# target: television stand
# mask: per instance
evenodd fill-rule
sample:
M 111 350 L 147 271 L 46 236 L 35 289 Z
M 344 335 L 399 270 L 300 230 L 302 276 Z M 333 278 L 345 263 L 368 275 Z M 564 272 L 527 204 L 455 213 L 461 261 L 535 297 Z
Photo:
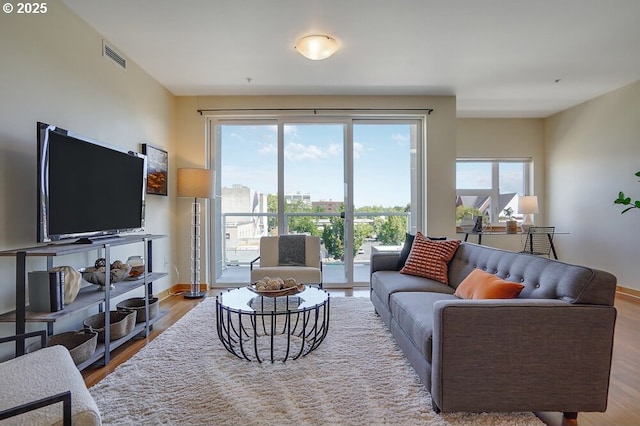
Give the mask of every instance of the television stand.
M 15 335 L 23 336 L 26 331 L 28 322 L 46 324 L 46 335 L 53 335 L 56 322 L 64 320 L 78 322 L 87 315 L 89 310 L 101 312 L 110 312 L 117 298 L 142 287 L 144 293 L 146 321 L 136 324 L 129 335 L 112 341 L 110 337 L 110 316 L 106 314 L 104 323 L 105 337 L 104 342 L 97 345 L 96 350 L 87 360 L 77 366 L 81 370 L 98 361 L 105 365 L 109 363 L 112 351 L 138 335 L 148 338 L 152 324 L 165 314 L 161 312 L 151 319 L 148 310 L 150 300 L 153 294 L 153 282 L 167 276 L 166 272 L 153 272 L 153 259 L 152 240 L 165 238 L 165 235 L 132 234 L 117 236 L 104 236 L 100 242 L 96 241 L 92 244 L 73 244 L 38 246 L 0 251 L 0 257 L 15 257 L 16 274 L 15 279 L 15 294 L 16 310 L 0 313 L 0 322 L 15 322 Z M 122 280 L 113 289 L 106 285 L 104 291 L 97 290 L 95 285 L 82 286 L 74 301 L 67 305 L 62 310 L 54 312 L 38 312 L 27 309 L 26 293 L 28 281 L 28 272 L 34 265 L 27 260 L 31 258 L 46 258 L 47 271 L 53 267 L 55 258 L 70 255 L 81 255 L 70 261 L 81 261 L 83 253 L 93 252 L 98 257 L 104 257 L 109 265 L 112 248 L 141 243 L 146 272 L 137 280 Z M 23 355 L 26 351 L 25 336 L 15 339 L 15 356 Z M 106 272 L 105 276 L 110 278 L 110 273 Z

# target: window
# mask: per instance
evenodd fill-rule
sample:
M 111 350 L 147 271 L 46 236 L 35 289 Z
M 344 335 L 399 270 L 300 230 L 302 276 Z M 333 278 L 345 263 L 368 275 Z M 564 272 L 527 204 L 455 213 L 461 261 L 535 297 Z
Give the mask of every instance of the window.
M 529 195 L 531 159 L 457 159 L 456 166 L 456 224 L 467 214 L 484 216 L 487 222 L 495 224 L 505 221 L 504 209 L 511 208 L 515 214 L 515 218 L 520 217 L 517 213 L 518 197 L 524 195 Z

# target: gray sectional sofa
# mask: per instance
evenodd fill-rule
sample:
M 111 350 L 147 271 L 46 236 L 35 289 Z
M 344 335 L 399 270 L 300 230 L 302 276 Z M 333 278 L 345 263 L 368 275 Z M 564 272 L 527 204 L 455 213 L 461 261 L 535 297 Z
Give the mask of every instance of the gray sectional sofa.
M 389 328 L 395 339 L 431 395 L 436 412 L 456 412 L 548 411 L 563 412 L 566 418 L 575 418 L 578 412 L 606 411 L 616 315 L 614 305 L 616 278 L 607 272 L 539 257 L 462 242 L 448 265 L 448 285 L 425 278 L 403 274 L 398 271 L 398 253 L 374 253 L 371 257 L 371 299 L 376 311 Z M 485 270 L 505 280 L 520 283 L 525 286 L 516 299 L 473 300 L 454 297 L 455 289 L 474 268 Z

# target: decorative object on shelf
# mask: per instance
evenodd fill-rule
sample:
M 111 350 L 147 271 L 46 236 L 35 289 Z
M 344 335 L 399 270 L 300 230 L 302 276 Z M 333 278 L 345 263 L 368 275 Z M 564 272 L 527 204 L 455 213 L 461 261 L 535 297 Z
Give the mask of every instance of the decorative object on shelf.
M 321 60 L 331 57 L 338 49 L 338 44 L 335 39 L 327 35 L 308 35 L 300 38 L 296 43 L 295 48 L 300 54 L 309 59 L 314 60 Z
M 110 335 L 110 342 L 121 338 L 129 334 L 135 326 L 137 312 L 132 310 L 109 311 Z M 86 318 L 83 322 L 83 325 L 90 330 L 98 333 L 98 341 L 104 342 L 105 338 L 105 311 Z
M 190 291 L 183 294 L 185 298 L 200 298 L 205 297 L 206 292 L 200 292 L 200 204 L 197 198 L 212 198 L 213 194 L 213 175 L 212 170 L 197 168 L 179 168 L 177 175 L 177 187 L 178 197 L 188 197 L 193 198 L 192 208 L 191 257 L 191 287 Z
M 29 310 L 33 312 L 57 312 L 64 309 L 64 281 L 65 277 L 64 272 L 58 270 L 56 271 L 33 271 L 28 273 L 29 293 Z
M 517 221 L 513 216 L 513 209 L 510 207 L 508 207 L 503 210 L 506 218 L 505 227 L 506 225 L 506 233 L 509 234 L 514 234 L 518 232 L 518 225 Z
M 106 290 L 106 266 L 97 266 L 104 264 L 104 259 L 102 258 L 96 260 L 94 267 L 86 267 L 82 272 L 82 278 L 91 283 L 99 286 L 98 290 L 102 291 Z M 121 281 L 127 277 L 128 277 L 130 269 L 130 265 L 117 260 L 112 263 L 109 269 L 110 271 L 110 289 L 115 288 L 114 284 Z
M 146 144 L 142 144 L 142 153 L 147 156 L 147 174 L 146 193 L 151 194 L 167 196 L 168 194 L 168 155 L 167 151 L 155 147 L 145 143 Z
M 127 258 L 126 264 L 130 266 L 130 270 L 128 276 L 134 278 L 141 276 L 145 271 L 145 263 L 143 257 L 139 255 L 134 255 Z
M 132 298 L 119 302 L 116 306 L 118 310 L 125 310 L 136 311 L 137 314 L 136 319 L 136 323 L 146 322 L 145 301 L 145 297 L 140 297 L 138 298 Z M 151 297 L 149 300 L 149 319 L 153 319 L 158 313 L 159 301 L 158 297 Z
M 518 200 L 518 212 L 523 215 L 523 222 L 521 226 L 522 231 L 526 233 L 532 225 L 534 227 L 533 214 L 539 213 L 538 207 L 538 203 L 537 196 L 534 195 L 530 196 L 520 196 Z
M 75 364 L 78 365 L 90 358 L 96 352 L 98 333 L 87 329 L 82 329 L 84 330 L 76 331 L 66 332 L 50 336 L 47 341 L 47 346 L 62 345 L 68 349 Z
M 620 212 L 623 214 L 632 209 L 636 208 L 640 209 L 640 200 L 632 201 L 630 197 L 626 197 L 623 191 L 620 191 L 616 200 L 614 200 L 614 204 L 620 204 L 627 207 Z M 640 177 L 640 171 L 635 173 L 635 177 Z
M 60 266 L 49 269 L 53 272 L 61 271 L 64 275 L 64 305 L 68 305 L 72 303 L 76 298 L 79 291 L 81 287 L 81 274 L 72 267 L 70 266 Z

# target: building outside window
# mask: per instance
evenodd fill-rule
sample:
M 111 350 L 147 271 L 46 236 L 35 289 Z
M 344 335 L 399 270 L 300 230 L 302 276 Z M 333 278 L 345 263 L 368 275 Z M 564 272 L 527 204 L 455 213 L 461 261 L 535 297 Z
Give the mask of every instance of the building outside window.
M 503 224 L 506 219 L 504 209 L 511 208 L 517 219 L 522 217 L 517 213 L 518 200 L 520 196 L 531 194 L 530 187 L 530 179 L 532 162 L 531 158 L 508 158 L 494 159 L 458 158 L 456 164 L 456 223 L 458 224 L 465 215 L 481 216 L 485 217 L 485 222 L 496 225 Z

